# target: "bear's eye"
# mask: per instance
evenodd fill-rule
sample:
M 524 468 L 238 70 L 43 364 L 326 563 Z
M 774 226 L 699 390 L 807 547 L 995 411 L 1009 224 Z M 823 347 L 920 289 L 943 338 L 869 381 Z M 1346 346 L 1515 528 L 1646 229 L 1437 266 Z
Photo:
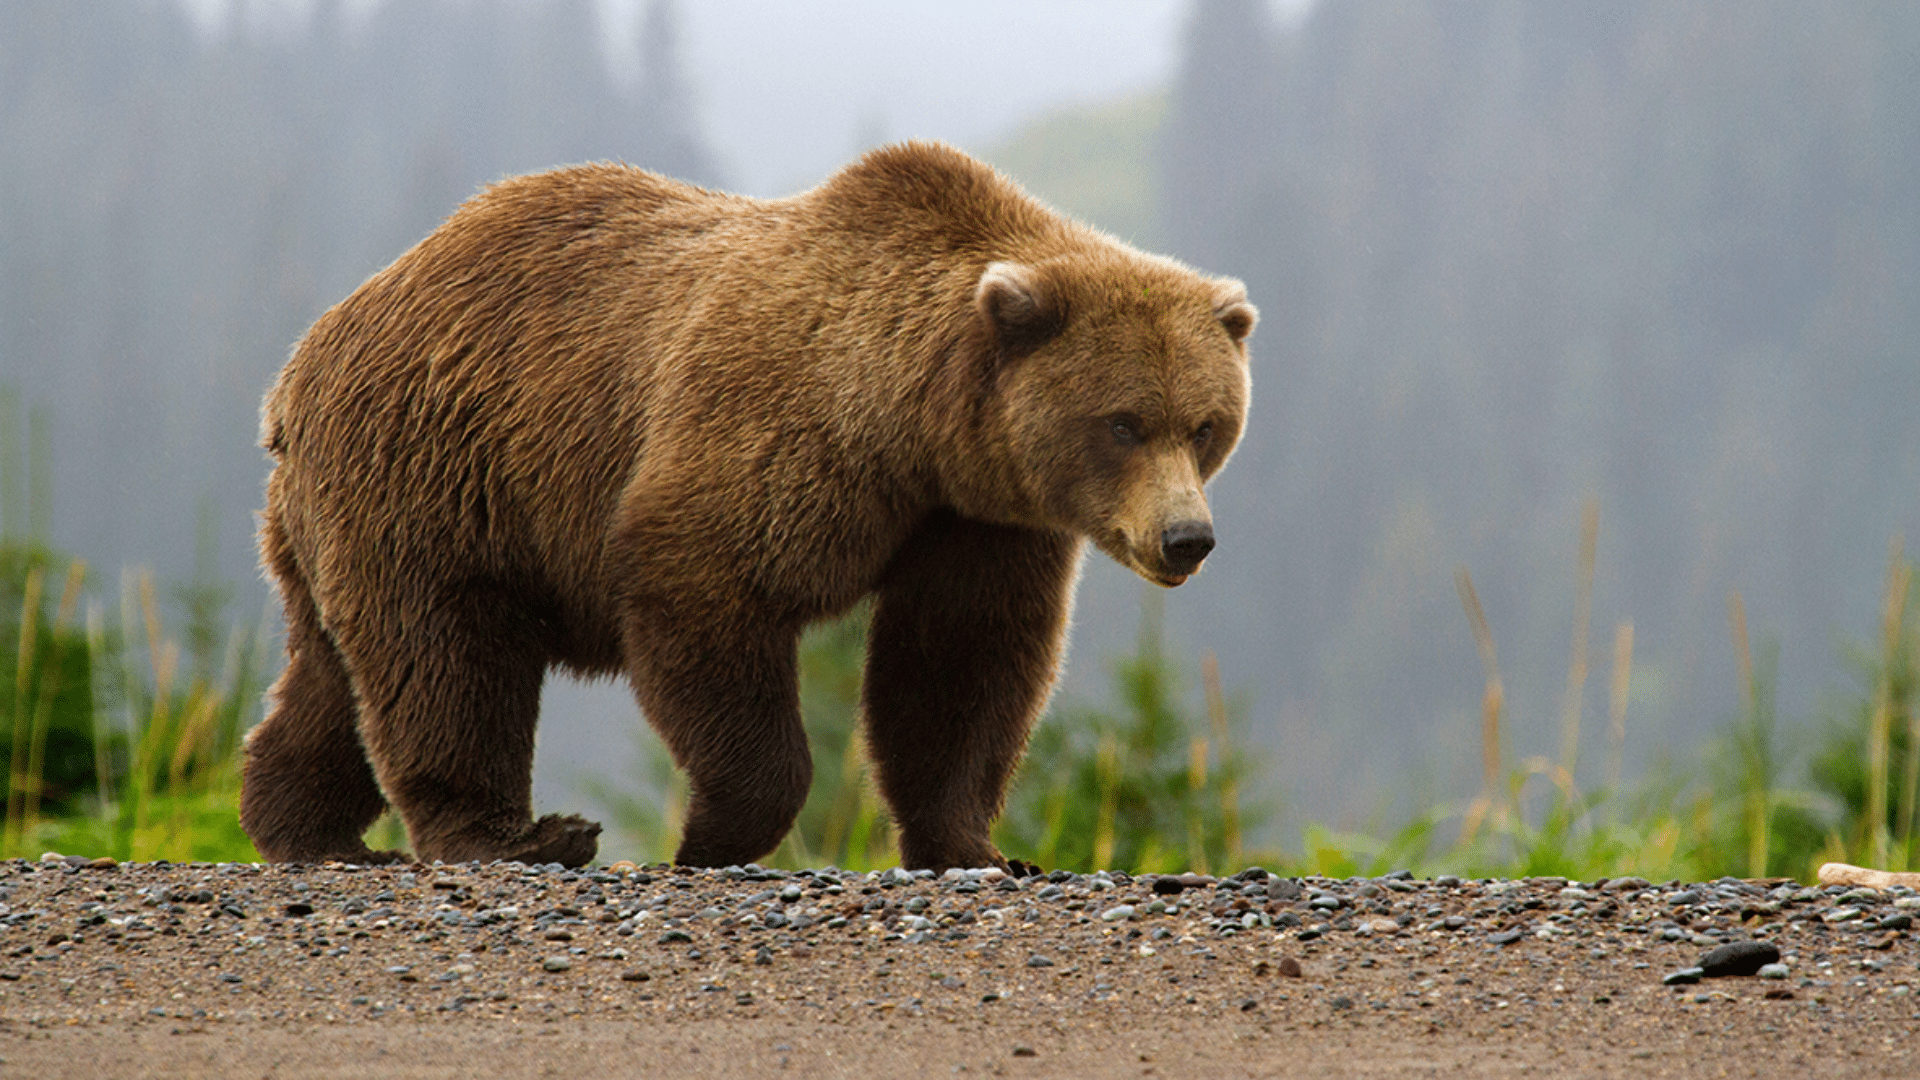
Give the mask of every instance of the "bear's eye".
M 1203 450 L 1209 445 L 1213 435 L 1213 425 L 1209 422 L 1201 425 L 1196 429 L 1191 438 L 1194 445 L 1197 449 Z
M 1140 444 L 1141 440 L 1136 423 L 1129 418 L 1113 418 L 1109 422 L 1111 432 L 1116 442 L 1124 446 L 1136 446 Z

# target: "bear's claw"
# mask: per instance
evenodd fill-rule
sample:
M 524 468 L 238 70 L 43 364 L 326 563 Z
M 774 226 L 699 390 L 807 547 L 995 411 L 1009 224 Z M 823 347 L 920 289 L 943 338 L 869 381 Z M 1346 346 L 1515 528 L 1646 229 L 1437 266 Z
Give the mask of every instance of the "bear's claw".
M 557 862 L 571 869 L 589 863 L 597 853 L 597 839 L 602 830 L 601 823 L 588 821 L 579 815 L 546 815 L 535 822 L 517 845 L 499 855 L 499 859 L 532 864 Z

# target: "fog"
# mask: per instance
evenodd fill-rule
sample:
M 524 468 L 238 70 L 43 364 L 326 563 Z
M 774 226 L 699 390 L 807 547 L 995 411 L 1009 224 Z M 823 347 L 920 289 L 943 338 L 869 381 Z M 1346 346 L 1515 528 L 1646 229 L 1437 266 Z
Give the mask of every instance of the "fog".
M 1465 798 L 1478 786 L 1480 665 L 1454 586 L 1457 567 L 1471 569 L 1500 647 L 1514 755 L 1556 751 L 1574 624 L 1582 508 L 1599 512 L 1581 782 L 1598 783 L 1614 629 L 1635 627 L 1626 763 L 1631 777 L 1667 756 L 1694 762 L 1738 705 L 1726 599 L 1738 589 L 1762 649 L 1777 648 L 1781 716 L 1807 730 L 1850 675 L 1839 646 L 1875 634 L 1889 542 L 1920 533 L 1920 126 L 1920 15 L 1907 3 L 1397 0 L 1278 4 L 1239 0 L 927 4 L 522 0 L 18 3 L 0 5 L 0 381 L 46 417 L 51 542 L 105 570 L 136 562 L 184 580 L 197 558 L 236 586 L 236 617 L 265 601 L 250 539 L 268 462 L 253 442 L 259 398 L 304 327 L 491 179 L 571 161 L 614 158 L 751 195 L 790 194 L 879 141 L 938 137 L 990 158 L 1059 207 L 1207 269 L 1243 277 L 1261 310 L 1248 437 L 1212 492 L 1221 545 L 1194 582 L 1161 596 L 1169 649 L 1191 672 L 1214 651 L 1288 824 L 1390 819 L 1420 800 Z M 620 686 L 553 689 L 539 747 L 538 801 L 578 809 L 574 781 L 632 761 L 640 720 Z M 1134 641 L 1144 586 L 1094 555 L 1084 577 L 1065 695 L 1097 700 L 1109 658 Z M 33 515 L 1 498 L 0 525 L 17 537 Z

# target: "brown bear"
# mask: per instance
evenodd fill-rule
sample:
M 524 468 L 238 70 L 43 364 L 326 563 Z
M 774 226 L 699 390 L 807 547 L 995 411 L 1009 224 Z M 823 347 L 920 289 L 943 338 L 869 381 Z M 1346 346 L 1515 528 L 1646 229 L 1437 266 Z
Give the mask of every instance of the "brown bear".
M 388 804 L 399 812 L 419 860 L 590 861 L 600 827 L 575 816 L 531 818 L 531 769 L 541 681 L 553 665 L 585 676 L 622 672 L 691 785 L 681 864 L 743 864 L 776 848 L 806 798 L 813 769 L 796 698 L 796 640 L 803 627 L 874 596 L 862 720 L 907 868 L 1006 866 L 988 833 L 1059 664 L 1084 537 L 1149 580 L 1173 587 L 1194 573 L 1215 542 L 1203 489 L 1240 437 L 1249 385 L 1245 343 L 1257 317 L 1242 286 L 1139 251 L 1045 208 L 993 169 L 945 146 L 917 143 L 876 150 L 803 195 L 768 201 L 711 192 L 629 167 L 589 164 L 494 184 L 313 324 L 265 399 L 262 442 L 274 458 L 260 545 L 285 606 L 289 662 L 247 743 L 240 821 L 265 859 L 385 861 L 361 836 Z

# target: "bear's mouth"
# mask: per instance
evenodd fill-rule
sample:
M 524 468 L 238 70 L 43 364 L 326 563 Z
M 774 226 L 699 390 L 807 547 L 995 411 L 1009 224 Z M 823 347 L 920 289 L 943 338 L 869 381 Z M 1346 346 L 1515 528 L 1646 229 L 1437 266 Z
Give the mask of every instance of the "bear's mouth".
M 1135 550 L 1124 535 L 1095 534 L 1094 538 L 1097 545 L 1118 563 L 1144 579 L 1165 588 L 1176 588 L 1188 581 L 1199 568 L 1194 568 L 1184 573 L 1176 572 L 1151 556 Z

